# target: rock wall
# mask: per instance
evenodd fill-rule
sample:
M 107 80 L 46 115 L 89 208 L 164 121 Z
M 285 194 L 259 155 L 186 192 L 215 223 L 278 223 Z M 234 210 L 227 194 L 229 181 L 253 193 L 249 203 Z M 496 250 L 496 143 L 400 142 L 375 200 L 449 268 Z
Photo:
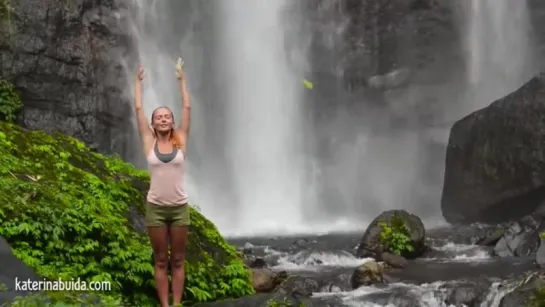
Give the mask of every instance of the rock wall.
M 117 152 L 122 153 L 127 150 L 127 134 L 131 132 L 130 119 L 132 115 L 124 90 L 126 86 L 126 77 L 120 61 L 127 52 L 129 45 L 129 38 L 120 19 L 125 8 L 113 0 L 37 0 L 9 1 L 13 9 L 9 19 L 2 22 L 0 29 L 0 77 L 11 81 L 21 93 L 24 103 L 24 109 L 17 121 L 27 128 L 62 132 L 82 140 L 103 152 Z

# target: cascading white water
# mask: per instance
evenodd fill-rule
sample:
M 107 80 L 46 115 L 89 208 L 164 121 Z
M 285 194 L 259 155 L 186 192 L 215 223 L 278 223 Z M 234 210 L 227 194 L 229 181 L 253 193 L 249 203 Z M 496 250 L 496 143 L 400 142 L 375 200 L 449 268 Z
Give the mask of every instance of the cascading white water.
M 148 73 L 144 82 L 144 111 L 149 116 L 156 107 L 165 105 L 171 108 L 178 119 L 179 96 L 174 73 L 174 63 L 178 55 L 184 57 L 192 101 L 192 117 L 188 159 L 189 167 L 188 185 L 191 202 L 199 206 L 204 214 L 214 222 L 223 233 L 229 235 L 274 232 L 310 231 L 302 227 L 303 189 L 309 189 L 302 185 L 302 146 L 303 120 L 301 111 L 302 77 L 288 67 L 285 56 L 283 15 L 285 8 L 285 0 L 227 1 L 204 3 L 197 1 L 137 0 L 135 13 L 130 20 L 139 58 Z M 127 70 L 134 69 L 135 63 L 126 63 Z M 141 166 L 145 166 L 144 161 L 135 161 Z
M 494 100 L 506 95 L 527 81 L 533 71 L 532 66 L 532 45 L 530 35 L 529 13 L 526 0 L 464 0 L 464 9 L 466 17 L 466 40 L 468 80 L 471 86 L 473 110 L 468 110 L 469 112 L 484 107 Z
M 208 20 L 205 29 L 196 30 L 201 20 L 206 19 L 205 14 L 210 14 L 208 4 L 203 4 L 198 1 L 136 0 L 134 4 L 134 13 L 128 21 L 138 56 L 137 63 L 124 63 L 129 76 L 134 75 L 136 67 L 139 63 L 145 67 L 146 75 L 143 84 L 143 103 L 144 111 L 149 118 L 153 109 L 162 106 L 167 106 L 173 111 L 176 121 L 179 121 L 180 97 L 174 73 L 174 65 L 177 57 L 182 56 L 185 62 L 185 69 L 192 102 L 191 128 L 188 152 L 188 174 L 187 187 L 189 191 L 191 203 L 199 206 L 208 217 L 217 222 L 222 230 L 232 225 L 232 216 L 224 212 L 238 210 L 231 208 L 222 209 L 228 201 L 228 191 L 216 188 L 228 176 L 223 168 L 217 167 L 217 161 L 221 161 L 222 149 L 225 145 L 218 130 L 223 130 L 215 125 L 219 111 L 213 111 L 219 102 L 201 99 L 208 91 L 213 91 L 215 71 L 207 69 L 206 63 L 210 63 L 214 55 L 213 49 L 204 50 L 215 38 L 206 31 L 213 26 Z M 146 166 L 143 153 L 137 152 L 132 162 L 142 168 Z M 134 78 L 130 77 L 128 86 L 132 89 Z M 216 139 L 209 137 L 209 135 L 218 135 Z
M 281 15 L 287 0 L 223 1 L 208 3 L 197 1 L 137 0 L 138 14 L 132 19 L 138 52 L 148 74 L 144 84 L 144 107 L 148 116 L 156 106 L 167 105 L 178 115 L 179 99 L 173 71 L 176 57 L 181 54 L 185 58 L 189 85 L 193 100 L 188 184 L 192 201 L 225 233 L 255 234 L 266 231 L 287 232 L 326 230 L 320 225 L 302 216 L 302 210 L 318 210 L 307 197 L 314 194 L 303 177 L 302 136 L 305 127 L 300 95 L 304 89 L 301 78 L 293 67 L 287 68 L 284 45 L 285 25 Z M 461 112 L 459 118 L 515 89 L 529 76 L 532 57 L 528 32 L 528 14 L 525 1 L 499 0 L 465 0 L 464 4 L 468 73 L 468 107 L 455 107 Z M 362 184 L 355 180 L 353 186 L 336 178 L 347 178 L 345 170 L 354 169 L 358 164 L 347 162 L 354 155 L 356 161 L 361 153 L 351 153 L 327 166 L 338 171 L 329 176 L 339 183 L 342 196 L 330 209 L 337 212 L 341 202 L 350 203 L 349 211 L 336 214 L 324 209 L 328 228 L 346 228 L 346 223 L 336 224 L 336 220 L 352 214 L 357 225 L 361 225 L 361 211 L 373 215 L 368 207 L 358 211 L 362 201 L 353 196 Z M 393 189 L 380 192 L 388 184 L 372 189 L 389 197 L 385 202 L 398 204 L 398 200 L 390 200 Z M 377 156 L 370 158 L 369 166 L 376 165 L 382 155 L 377 148 Z M 397 181 L 404 185 L 407 179 L 399 177 L 396 170 Z M 387 168 L 380 166 L 376 172 L 382 175 Z M 334 127 L 334 119 L 329 118 L 327 127 Z M 369 186 L 381 183 L 374 177 Z M 404 158 L 408 151 L 404 147 Z
M 225 95 L 228 136 L 227 147 L 234 170 L 234 186 L 239 203 L 237 218 L 233 223 L 241 227 L 236 230 L 248 233 L 296 231 L 302 225 L 303 191 L 302 181 L 301 136 L 303 129 L 303 118 L 301 112 L 301 76 L 295 76 L 287 65 L 284 47 L 284 28 L 282 20 L 282 14 L 285 8 L 286 0 L 256 0 L 250 1 L 235 0 L 231 1 L 219 1 L 221 49 L 219 55 L 230 77 Z

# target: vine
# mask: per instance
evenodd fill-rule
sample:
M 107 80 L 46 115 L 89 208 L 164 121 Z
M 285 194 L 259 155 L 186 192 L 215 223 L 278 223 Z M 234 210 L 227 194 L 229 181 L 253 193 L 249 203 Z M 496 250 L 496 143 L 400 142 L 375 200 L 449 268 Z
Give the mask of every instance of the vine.
M 389 223 L 382 221 L 377 224 L 382 230 L 379 236 L 382 245 L 386 251 L 391 252 L 397 255 L 401 255 L 407 252 L 414 252 L 414 247 L 412 246 L 411 239 L 410 230 L 402 218 L 394 214 L 391 218 Z
M 12 11 L 13 9 L 11 5 L 10 0 L 0 0 L 0 20 L 4 20 L 4 18 L 5 18 L 9 19 Z
M 545 283 L 540 277 L 539 281 L 539 285 L 534 289 L 533 294 L 528 300 L 526 306 L 527 307 L 545 307 Z M 545 239 L 545 232 L 543 232 L 539 234 L 540 239 Z
M 14 9 L 11 4 L 11 0 L 0 0 L 0 27 L 4 22 L 10 27 L 9 31 L 11 34 L 11 24 L 12 16 Z
M 19 94 L 11 83 L 0 79 L 0 120 L 11 122 L 15 121 L 18 112 L 22 109 L 23 105 Z

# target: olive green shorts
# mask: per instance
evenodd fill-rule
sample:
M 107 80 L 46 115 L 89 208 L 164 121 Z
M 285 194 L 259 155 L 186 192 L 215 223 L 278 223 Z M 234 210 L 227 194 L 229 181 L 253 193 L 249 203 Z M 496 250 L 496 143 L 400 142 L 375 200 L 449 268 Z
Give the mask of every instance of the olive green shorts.
M 188 204 L 177 205 L 169 206 L 162 206 L 150 203 L 147 203 L 146 209 L 145 222 L 147 227 L 175 226 L 190 226 L 190 213 Z

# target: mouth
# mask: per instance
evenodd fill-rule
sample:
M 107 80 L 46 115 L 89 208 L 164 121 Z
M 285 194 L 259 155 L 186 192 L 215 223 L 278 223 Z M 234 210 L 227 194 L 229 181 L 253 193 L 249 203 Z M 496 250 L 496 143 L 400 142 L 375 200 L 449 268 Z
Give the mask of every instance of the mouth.
M 168 128 L 168 124 L 160 124 L 159 127 L 162 128 Z

